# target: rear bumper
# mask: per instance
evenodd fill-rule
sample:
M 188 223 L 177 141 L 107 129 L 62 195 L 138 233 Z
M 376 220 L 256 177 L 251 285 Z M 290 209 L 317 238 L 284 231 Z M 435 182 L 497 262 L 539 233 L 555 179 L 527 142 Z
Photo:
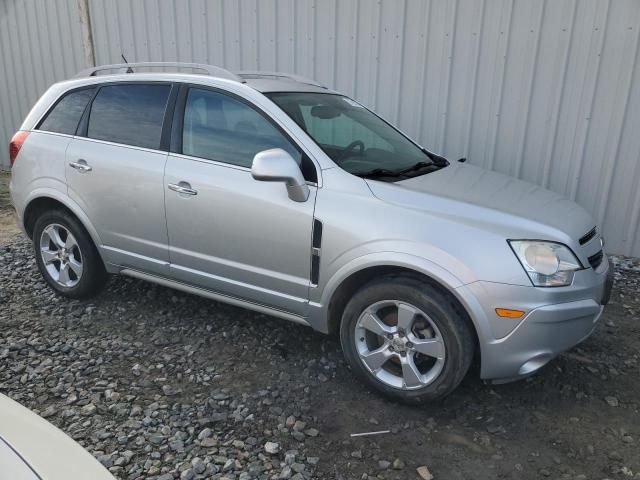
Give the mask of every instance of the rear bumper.
M 463 295 L 474 295 L 467 305 L 473 313 L 480 339 L 481 357 L 481 378 L 497 383 L 503 383 L 525 377 L 535 372 L 556 356 L 585 340 L 593 332 L 609 298 L 613 282 L 612 267 L 609 262 L 604 262 L 599 271 L 587 270 L 579 272 L 571 286 L 549 289 L 477 282 L 458 288 Z M 520 319 L 508 319 L 497 317 L 494 310 L 499 307 L 518 309 L 528 312 Z
M 23 209 L 18 207 L 20 204 L 20 199 L 17 194 L 16 188 L 14 186 L 14 178 L 12 174 L 9 184 L 9 189 L 11 201 L 13 208 L 14 208 L 17 222 L 23 234 L 27 235 L 24 225 L 23 216 Z

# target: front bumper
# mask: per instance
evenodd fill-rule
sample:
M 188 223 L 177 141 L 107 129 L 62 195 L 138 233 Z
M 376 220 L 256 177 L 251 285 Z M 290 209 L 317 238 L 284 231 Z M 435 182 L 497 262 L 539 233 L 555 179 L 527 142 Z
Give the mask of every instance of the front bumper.
M 613 282 L 613 269 L 609 260 L 596 271 L 590 269 L 577 272 L 572 285 L 568 287 L 552 288 L 527 287 L 486 282 L 475 282 L 456 289 L 472 315 L 478 331 L 481 353 L 481 378 L 497 383 L 512 381 L 532 374 L 556 356 L 580 343 L 592 333 L 609 298 Z M 508 319 L 499 317 L 494 313 L 497 307 L 523 310 L 527 312 L 522 319 Z

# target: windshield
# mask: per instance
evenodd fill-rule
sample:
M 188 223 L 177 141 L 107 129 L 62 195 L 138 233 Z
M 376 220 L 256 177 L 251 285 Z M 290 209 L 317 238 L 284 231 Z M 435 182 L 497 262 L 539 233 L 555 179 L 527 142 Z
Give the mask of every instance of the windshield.
M 272 93 L 267 95 L 301 127 L 306 131 L 332 160 L 343 169 L 355 175 L 393 180 L 424 174 L 449 164 L 444 159 L 423 150 L 383 120 L 361 105 L 347 97 L 335 94 L 313 93 L 301 93 Z

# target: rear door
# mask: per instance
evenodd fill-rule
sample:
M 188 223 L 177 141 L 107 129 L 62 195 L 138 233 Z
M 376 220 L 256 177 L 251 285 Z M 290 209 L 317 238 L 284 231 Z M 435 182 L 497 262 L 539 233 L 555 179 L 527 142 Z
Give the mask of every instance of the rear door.
M 163 123 L 172 88 L 170 83 L 118 83 L 104 85 L 100 87 L 82 119 L 78 134 L 68 147 L 66 157 L 66 174 L 69 196 L 78 203 L 91 220 L 103 244 L 105 260 L 113 264 L 159 274 L 168 273 L 168 242 L 165 214 L 163 177 L 167 154 L 162 145 Z

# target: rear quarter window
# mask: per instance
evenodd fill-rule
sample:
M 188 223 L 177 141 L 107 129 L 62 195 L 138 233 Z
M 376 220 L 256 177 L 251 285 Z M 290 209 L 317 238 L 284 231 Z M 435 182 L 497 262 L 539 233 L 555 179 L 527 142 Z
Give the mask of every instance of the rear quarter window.
M 37 128 L 38 130 L 71 135 L 75 135 L 80 120 L 87 105 L 93 96 L 96 88 L 89 88 L 68 93 L 60 99 L 48 113 Z
M 90 138 L 152 149 L 159 149 L 160 145 L 164 115 L 171 87 L 164 84 L 128 84 L 124 85 L 111 85 L 102 87 L 96 96 L 92 104 L 88 123 L 87 136 Z

